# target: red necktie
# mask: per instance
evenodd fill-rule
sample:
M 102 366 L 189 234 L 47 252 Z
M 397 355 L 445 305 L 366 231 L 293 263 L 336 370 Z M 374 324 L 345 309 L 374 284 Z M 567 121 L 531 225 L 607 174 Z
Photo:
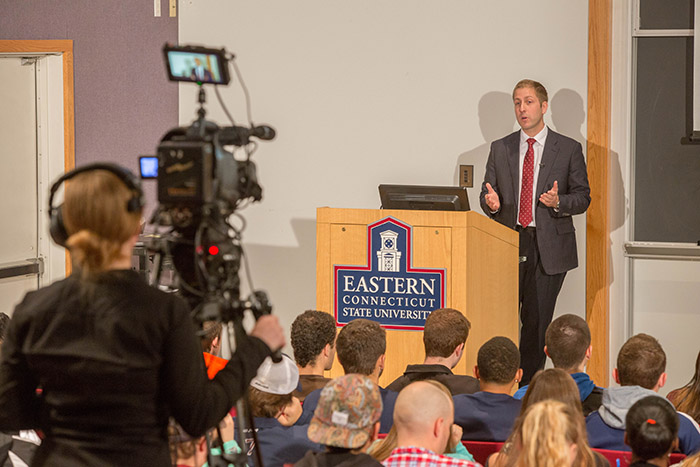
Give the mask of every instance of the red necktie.
M 532 209 L 532 200 L 534 173 L 534 151 L 533 146 L 536 141 L 534 138 L 527 139 L 528 147 L 524 160 L 523 166 L 522 181 L 520 196 L 520 204 L 518 221 L 523 227 L 527 227 L 531 223 L 533 218 Z

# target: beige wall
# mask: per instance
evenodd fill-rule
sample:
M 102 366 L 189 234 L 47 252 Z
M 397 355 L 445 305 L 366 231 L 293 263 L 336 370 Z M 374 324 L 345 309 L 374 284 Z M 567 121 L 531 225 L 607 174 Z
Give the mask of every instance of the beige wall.
M 265 193 L 262 202 L 243 211 L 248 223 L 245 240 L 256 287 L 267 289 L 285 326 L 302 310 L 315 306 L 315 208 L 320 206 L 378 208 L 377 184 L 384 183 L 455 185 L 457 164 L 474 164 L 476 186 L 482 182 L 489 142 L 516 128 L 509 95 L 516 81 L 525 76 L 542 81 L 549 89 L 552 113 L 546 118 L 551 127 L 584 142 L 587 63 L 587 1 L 579 0 L 564 2 L 554 0 L 481 2 L 461 0 L 420 1 L 416 0 L 258 0 L 240 1 L 180 1 L 179 42 L 223 46 L 235 54 L 252 96 L 253 119 L 273 125 L 279 131 L 276 141 L 261 144 L 254 157 Z M 556 312 L 585 313 L 585 216 L 576 218 L 581 266 L 567 276 Z M 221 93 L 238 122 L 246 121 L 242 93 L 236 80 Z M 196 91 L 193 85 L 180 85 L 180 121 L 187 124 L 195 115 Z M 210 117 L 224 124 L 225 120 L 212 91 L 208 94 Z M 469 192 L 472 207 L 479 212 L 477 187 Z

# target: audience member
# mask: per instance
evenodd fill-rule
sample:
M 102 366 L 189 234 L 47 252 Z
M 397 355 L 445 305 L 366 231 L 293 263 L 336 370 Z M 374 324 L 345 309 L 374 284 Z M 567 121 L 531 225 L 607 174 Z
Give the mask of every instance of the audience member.
M 208 454 L 217 458 L 221 456 L 221 448 L 215 448 L 208 449 L 208 445 L 206 437 L 193 438 L 185 432 L 175 420 L 171 418 L 168 428 L 168 435 L 171 453 L 172 465 L 178 467 L 202 467 L 207 465 L 208 459 Z M 217 436 L 219 432 L 222 436 L 223 446 L 226 453 L 234 453 L 239 452 L 239 446 L 233 438 L 233 421 L 230 415 L 227 415 L 219 425 L 219 430 L 212 430 L 212 437 Z
M 629 339 L 622 347 L 617 357 L 617 367 L 613 371 L 613 377 L 622 387 L 604 389 L 602 404 L 599 410 L 590 414 L 586 420 L 590 445 L 596 448 L 618 450 L 630 450 L 624 443 L 625 418 L 630 407 L 637 401 L 647 396 L 656 396 L 659 389 L 665 384 L 667 376 L 665 372 L 666 358 L 664 350 L 656 339 L 646 334 L 637 334 Z M 679 412 L 679 449 L 688 456 L 700 449 L 700 430 L 695 422 L 685 414 Z
M 472 467 L 480 465 L 470 461 L 452 458 L 439 454 L 445 451 L 452 433 L 454 409 L 452 399 L 435 385 L 425 381 L 418 381 L 408 385 L 398 395 L 394 412 L 394 423 L 396 427 L 397 441 L 397 446 L 383 463 L 386 467 L 421 466 L 465 466 Z
M 404 387 L 414 381 L 432 379 L 440 382 L 449 388 L 452 394 L 471 394 L 479 390 L 479 382 L 474 378 L 467 375 L 454 375 L 452 370 L 462 358 L 471 325 L 467 318 L 457 310 L 448 308 L 434 310 L 427 318 L 424 326 L 423 339 L 426 357 L 423 364 L 408 365 L 403 375 L 398 378 L 386 388 L 398 392 Z
M 648 396 L 639 400 L 632 405 L 626 415 L 625 443 L 632 449 L 632 462 L 629 467 L 656 466 L 665 467 L 669 466 L 669 457 L 677 442 L 679 423 L 678 415 L 672 405 L 665 399 L 655 396 Z
M 700 351 L 695 362 L 695 372 L 690 382 L 681 388 L 672 391 L 666 396 L 676 408 L 677 411 L 685 413 L 689 415 L 698 423 L 700 423 Z
M 544 400 L 556 400 L 571 406 L 580 411 L 583 416 L 581 400 L 580 402 L 579 392 L 576 384 L 569 374 L 563 370 L 555 368 L 538 371 L 532 379 L 522 400 L 521 416 L 531 405 Z
M 307 435 L 307 425 L 296 424 L 302 414 L 301 402 L 291 393 L 297 388 L 299 376 L 296 364 L 284 354 L 282 361 L 274 364 L 269 356 L 258 369 L 257 376 L 251 380 L 249 391 L 249 401 L 257 436 L 256 446 L 251 431 L 246 435 L 245 444 L 249 459 L 256 461 L 255 450 L 260 452 L 264 465 L 278 466 L 300 460 L 308 450 L 321 451 L 323 447 L 310 441 Z
M 461 427 L 463 431 L 462 439 L 476 441 L 504 441 L 508 438 L 515 420 L 520 410 L 521 402 L 510 395 L 515 384 L 517 384 L 522 375 L 520 367 L 520 353 L 517 346 L 508 338 L 499 336 L 491 339 L 482 345 L 478 352 L 477 364 L 473 372 L 479 381 L 481 391 L 471 394 L 454 395 L 454 413 L 455 423 Z
M 37 447 L 41 444 L 41 440 L 34 430 L 20 430 L 22 431 L 4 432 L 0 433 L 0 466 L 11 466 L 30 465 Z M 11 318 L 5 312 L 0 312 L 0 349 L 4 341 L 6 332 Z
M 539 371 L 534 375 L 522 400 L 522 405 L 515 425 L 521 422 L 527 409 L 539 402 L 553 400 L 561 402 L 577 411 L 582 421 L 584 419 L 577 387 L 570 375 L 561 369 L 552 368 Z M 488 465 L 496 467 L 505 466 L 514 441 L 515 433 L 515 428 L 499 452 L 489 457 Z M 593 453 L 601 459 L 596 459 L 597 465 L 606 465 L 601 455 Z
M 295 319 L 291 327 L 291 343 L 296 363 L 299 368 L 301 389 L 293 393 L 303 402 L 306 396 L 313 391 L 324 387 L 331 379 L 324 376 L 324 371 L 330 370 L 333 364 L 335 352 L 336 329 L 334 318 L 329 314 L 321 311 L 307 310 Z
M 584 417 L 600 407 L 602 398 L 603 389 L 595 385 L 586 372 L 586 366 L 592 355 L 591 337 L 590 330 L 585 320 L 573 314 L 565 314 L 552 321 L 546 330 L 544 352 L 551 359 L 554 366 L 568 372 L 577 384 L 583 409 Z M 517 399 L 521 399 L 527 390 L 527 386 L 523 386 L 513 395 Z
M 378 387 L 365 375 L 349 374 L 338 378 L 329 383 L 323 388 L 318 405 L 308 429 L 308 439 L 324 446 L 326 451 L 320 453 L 310 451 L 295 465 L 304 467 L 311 466 L 380 466 L 381 464 L 368 455 L 367 451 L 377 437 L 379 430 L 379 421 L 382 411 L 382 402 Z
M 516 465 L 520 467 L 554 467 L 571 466 L 591 467 L 608 464 L 605 460 L 595 456 L 587 442 L 584 420 L 579 410 L 562 402 L 554 400 L 544 400 L 528 407 L 523 416 L 518 418 L 513 433 L 513 443 L 509 453 L 506 465 Z
M 338 334 L 336 345 L 337 356 L 345 374 L 359 374 L 367 376 L 378 386 L 378 380 L 384 368 L 386 348 L 386 332 L 378 323 L 364 319 L 356 319 L 344 326 Z M 379 387 L 383 405 L 382 415 L 380 419 L 380 433 L 387 433 L 390 429 L 393 422 L 393 416 L 394 404 L 397 396 L 396 392 Z M 321 391 L 320 389 L 309 394 L 304 401 L 305 418 L 314 412 L 317 406 Z
M 450 438 L 447 446 L 443 454 L 448 457 L 467 460 L 474 461 L 473 457 L 467 450 L 461 441 L 462 435 L 462 428 L 453 423 Z M 377 440 L 370 448 L 369 452 L 373 457 L 379 461 L 384 461 L 397 446 L 398 442 L 396 431 L 396 425 L 393 425 L 391 429 L 385 438 L 381 440 Z M 440 382 L 433 380 L 426 380 L 424 381 L 435 386 L 442 391 L 449 397 L 453 397 L 448 388 Z

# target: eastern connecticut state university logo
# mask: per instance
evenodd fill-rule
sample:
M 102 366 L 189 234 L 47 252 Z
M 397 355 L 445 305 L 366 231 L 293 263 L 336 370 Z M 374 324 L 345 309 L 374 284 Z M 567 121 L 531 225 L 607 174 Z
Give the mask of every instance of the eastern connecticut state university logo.
M 412 268 L 412 230 L 410 226 L 391 217 L 388 217 L 368 226 L 368 257 L 366 266 L 354 266 L 334 265 L 334 314 L 338 325 L 342 326 L 357 318 L 363 318 L 378 322 L 387 329 L 422 330 L 427 317 L 433 310 L 444 307 L 445 269 Z

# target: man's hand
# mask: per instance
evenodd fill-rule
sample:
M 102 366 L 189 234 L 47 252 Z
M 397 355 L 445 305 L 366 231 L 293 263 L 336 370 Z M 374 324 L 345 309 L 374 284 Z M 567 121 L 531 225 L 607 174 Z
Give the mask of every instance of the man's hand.
M 552 188 L 548 191 L 544 193 L 539 197 L 539 201 L 548 207 L 552 208 L 556 208 L 559 203 L 558 188 L 558 184 L 555 180 Z
M 463 430 L 462 427 L 456 424 L 453 424 L 451 428 L 450 438 L 450 442 L 449 445 L 451 446 L 455 446 L 459 443 L 461 443 L 461 439 L 463 434 Z
M 500 202 L 498 194 L 495 192 L 490 183 L 486 183 L 486 187 L 488 191 L 485 195 L 485 200 L 491 212 L 497 212 L 500 208 Z
M 258 319 L 255 326 L 251 332 L 250 335 L 261 339 L 273 352 L 281 348 L 285 345 L 285 338 L 283 329 L 280 325 L 277 317 L 272 315 L 264 315 Z

